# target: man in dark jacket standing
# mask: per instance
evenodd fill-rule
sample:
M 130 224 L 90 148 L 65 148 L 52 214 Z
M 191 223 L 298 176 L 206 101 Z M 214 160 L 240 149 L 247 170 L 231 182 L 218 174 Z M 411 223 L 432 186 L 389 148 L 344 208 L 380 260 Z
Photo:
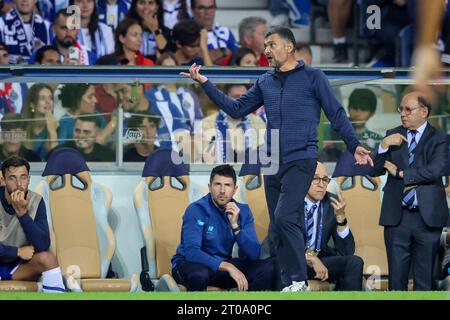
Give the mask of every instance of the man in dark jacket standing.
M 447 226 L 448 212 L 445 192 L 442 179 L 446 165 L 449 146 L 446 134 L 430 125 L 427 120 L 431 110 L 430 105 L 419 92 L 412 92 L 404 96 L 398 109 L 403 125 L 387 131 L 386 136 L 381 142 L 375 160 L 375 164 L 371 175 L 376 176 L 384 174 L 387 170 L 389 174 L 385 187 L 381 210 L 380 225 L 384 226 L 384 235 L 388 261 L 390 290 L 407 290 L 411 262 L 413 267 L 414 290 L 433 290 L 433 265 L 439 246 L 439 241 L 443 227 Z
M 359 145 L 359 142 L 343 108 L 334 96 L 328 80 L 322 71 L 305 65 L 302 61 L 298 62 L 295 58 L 295 39 L 289 28 L 277 28 L 268 32 L 265 37 L 265 53 L 271 65 L 276 68 L 260 76 L 253 87 L 239 99 L 233 101 L 220 91 L 204 76 L 199 73 L 201 67 L 193 64 L 187 73 L 180 73 L 199 82 L 212 101 L 233 118 L 239 118 L 252 112 L 264 104 L 267 117 L 267 150 L 273 150 L 273 144 L 278 144 L 280 158 L 271 161 L 278 161 L 279 166 L 277 174 L 265 176 L 266 197 L 271 221 L 269 231 L 270 243 L 275 252 L 281 270 L 291 279 L 291 283 L 284 283 L 286 291 L 308 291 L 305 251 L 303 201 L 309 188 L 315 171 L 318 154 L 318 142 L 317 127 L 320 121 L 320 113 L 322 107 L 334 128 L 342 136 L 349 150 L 353 153 L 358 164 L 373 164 L 368 150 Z M 273 130 L 278 130 L 280 140 L 271 139 Z

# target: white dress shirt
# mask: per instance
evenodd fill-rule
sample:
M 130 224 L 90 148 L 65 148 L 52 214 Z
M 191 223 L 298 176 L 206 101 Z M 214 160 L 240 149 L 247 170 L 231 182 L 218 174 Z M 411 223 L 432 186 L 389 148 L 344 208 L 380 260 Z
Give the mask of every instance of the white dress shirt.
M 318 214 L 320 207 L 320 201 L 316 202 L 315 202 L 311 200 L 307 197 L 305 197 L 306 205 L 306 209 L 305 214 L 309 211 L 312 206 L 315 205 L 317 206 L 313 214 L 313 218 L 314 222 L 313 227 L 312 242 L 311 249 L 315 249 L 316 247 L 317 227 L 319 222 L 321 221 L 318 221 L 319 216 Z M 337 230 L 338 235 L 343 239 L 347 237 L 349 233 L 349 228 L 348 223 L 343 231 L 339 231 Z

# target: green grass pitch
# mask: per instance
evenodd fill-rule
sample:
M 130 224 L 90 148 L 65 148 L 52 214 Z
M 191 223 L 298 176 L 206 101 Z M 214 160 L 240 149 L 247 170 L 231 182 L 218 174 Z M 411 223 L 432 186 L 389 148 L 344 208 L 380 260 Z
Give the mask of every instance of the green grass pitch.
M 433 292 L 313 292 L 291 293 L 267 292 L 197 292 L 193 293 L 157 292 L 122 293 L 110 292 L 95 292 L 55 294 L 3 292 L 0 293 L 0 300 L 450 300 L 450 292 L 435 291 Z

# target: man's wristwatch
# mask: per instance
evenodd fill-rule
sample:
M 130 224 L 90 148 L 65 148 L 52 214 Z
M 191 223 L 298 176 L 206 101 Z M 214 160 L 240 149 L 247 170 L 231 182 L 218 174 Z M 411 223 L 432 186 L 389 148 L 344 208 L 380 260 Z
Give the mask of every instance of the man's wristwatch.
M 157 36 L 161 34 L 162 34 L 162 30 L 159 28 L 157 29 L 153 32 L 155 36 Z
M 347 220 L 345 217 L 343 221 L 342 219 L 342 222 L 337 221 L 338 226 L 343 226 L 347 225 Z
M 239 225 L 235 228 L 232 228 L 233 232 L 235 233 L 240 231 L 241 229 Z

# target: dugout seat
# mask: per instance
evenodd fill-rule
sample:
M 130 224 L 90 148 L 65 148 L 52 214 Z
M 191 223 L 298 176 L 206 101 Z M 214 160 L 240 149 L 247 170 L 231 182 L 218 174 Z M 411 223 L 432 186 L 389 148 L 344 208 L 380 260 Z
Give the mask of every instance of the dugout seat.
M 178 155 L 170 149 L 159 149 L 148 157 L 145 163 L 142 175 L 143 179 L 136 187 L 134 193 L 134 203 L 144 240 L 144 245 L 141 249 L 142 272 L 140 278 L 143 291 L 186 291 L 185 287 L 177 284 L 171 275 L 171 258 L 175 253 L 181 237 L 182 219 L 185 210 L 191 201 L 191 197 L 196 191 L 189 178 L 189 166 L 184 164 L 175 164 L 173 160 Z M 221 290 L 215 287 L 208 287 L 208 290 Z
M 32 281 L 23 281 L 7 280 L 5 281 L 0 281 L 0 292 L 37 292 L 42 290 L 41 285 L 42 284 Z
M 265 195 L 264 180 L 260 172 L 260 167 L 257 165 L 243 164 L 239 173 L 239 176 L 243 177 L 243 197 L 249 206 L 254 218 L 254 223 L 255 229 L 259 242 L 262 243 L 267 236 L 270 221 L 268 209 Z
M 332 177 L 337 178 L 337 183 L 347 203 L 346 214 L 348 218 L 355 241 L 355 254 L 361 257 L 364 261 L 365 288 L 369 290 L 387 290 L 388 286 L 388 275 L 387 258 L 384 241 L 383 227 L 379 225 L 379 220 L 381 209 L 381 196 L 380 191 L 381 181 L 379 177 L 371 177 L 368 175 L 371 169 L 370 165 L 362 166 L 355 165 L 355 161 L 354 157 L 349 151 L 345 151 L 337 163 Z
M 136 291 L 138 284 L 137 276 L 133 275 L 131 279 L 117 279 L 107 278 L 108 273 L 115 250 L 115 236 L 107 221 L 108 212 L 112 199 L 111 192 L 106 187 L 92 181 L 89 169 L 83 157 L 77 150 L 70 148 L 61 148 L 52 152 L 42 175 L 44 179 L 36 186 L 36 192 L 42 195 L 45 201 L 51 239 L 51 251 L 57 256 L 67 288 L 72 291 L 95 291 L 118 292 Z

